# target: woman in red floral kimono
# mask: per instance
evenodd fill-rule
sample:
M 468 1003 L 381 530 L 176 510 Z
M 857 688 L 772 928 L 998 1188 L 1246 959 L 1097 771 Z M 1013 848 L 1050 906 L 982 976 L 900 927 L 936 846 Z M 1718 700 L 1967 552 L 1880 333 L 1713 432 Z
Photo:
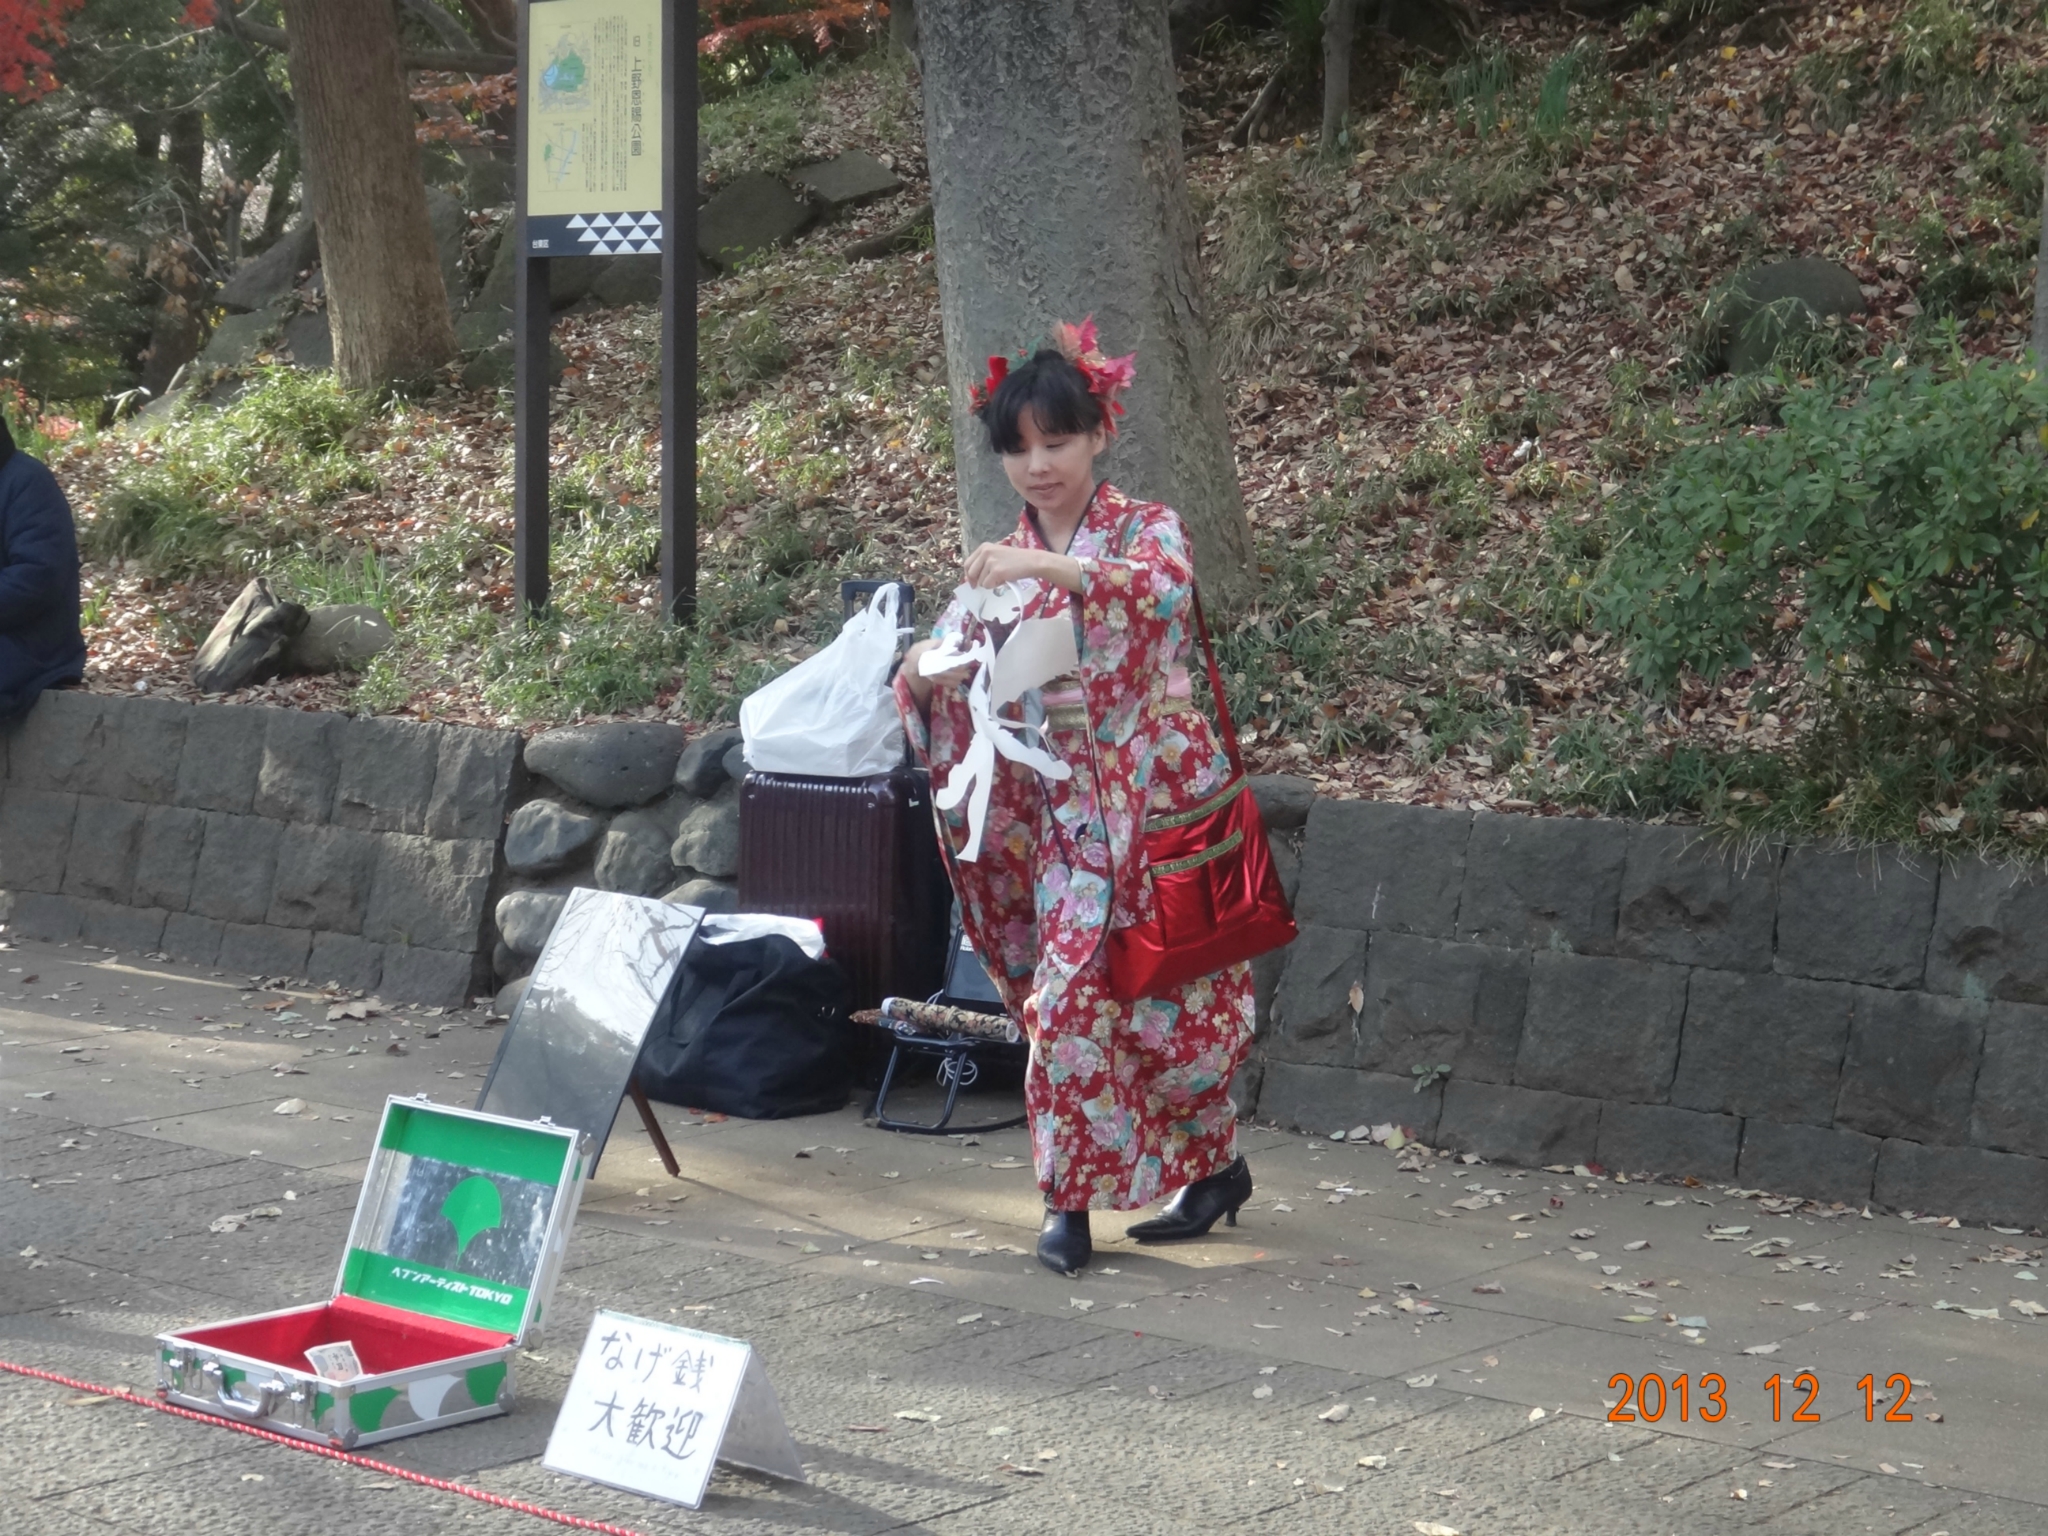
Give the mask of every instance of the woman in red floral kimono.
M 933 776 L 937 819 L 967 931 L 1031 1044 L 1025 1091 L 1036 1172 L 1048 1206 L 1037 1257 L 1069 1274 L 1091 1259 L 1090 1209 L 1136 1209 L 1177 1190 L 1163 1213 L 1128 1230 L 1140 1242 L 1198 1237 L 1250 1197 L 1251 1177 L 1235 1145 L 1235 1110 L 1227 1091 L 1251 1036 L 1255 1010 L 1249 964 L 1238 963 L 1160 995 L 1123 1004 L 1110 994 L 1107 932 L 1150 918 L 1152 893 L 1140 835 L 1145 821 L 1197 806 L 1228 783 L 1231 763 L 1189 693 L 1193 575 L 1182 521 L 1164 504 L 1137 501 L 1093 477 L 1132 359 L 1104 360 L 1089 325 L 1057 329 L 1058 343 L 1012 369 L 996 358 L 975 406 L 1025 508 L 1014 533 L 969 555 L 962 594 L 900 668 L 894 688 L 910 739 Z M 1000 711 L 975 678 L 1019 620 L 1070 618 L 1078 664 Z

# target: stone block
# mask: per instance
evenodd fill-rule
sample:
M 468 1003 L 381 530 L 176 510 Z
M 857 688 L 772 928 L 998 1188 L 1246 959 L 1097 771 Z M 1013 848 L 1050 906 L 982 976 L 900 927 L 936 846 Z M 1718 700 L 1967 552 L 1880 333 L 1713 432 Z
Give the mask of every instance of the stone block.
M 1989 1004 L 1963 999 L 1866 987 L 1857 989 L 1835 1118 L 1836 1124 L 1875 1135 L 1942 1143 L 1968 1141 L 1972 1104 Z
M 1425 1144 L 1436 1145 L 1444 1089 L 1439 1082 L 1417 1094 L 1410 1079 L 1343 1068 L 1267 1060 L 1257 1099 L 1259 1118 L 1276 1122 L 1282 1127 L 1320 1136 L 1366 1124 L 1393 1122 L 1404 1126 Z
M 1785 1195 L 1862 1205 L 1871 1199 L 1880 1139 L 1855 1131 L 1800 1124 L 1786 1125 L 1753 1117 L 1745 1121 L 1736 1177 L 1742 1185 Z
M 1458 915 L 1457 938 L 1500 946 L 1597 954 L 1613 952 L 1621 881 L 1628 850 L 1628 824 L 1598 819 L 1485 816 L 1475 819 L 1466 855 L 1464 888 Z
M 179 760 L 174 799 L 177 804 L 195 809 L 247 814 L 252 810 L 263 757 L 264 727 L 270 711 L 249 707 L 202 703 L 192 707 Z
M 109 699 L 79 690 L 55 690 L 42 693 L 9 738 L 8 765 L 10 785 L 53 791 L 78 792 L 93 769 L 93 759 L 102 738 L 102 721 Z
M 738 874 L 741 815 L 737 787 L 729 787 L 715 798 L 697 805 L 683 820 L 668 854 L 677 867 L 690 869 L 702 876 L 717 879 L 732 879 Z M 615 835 L 627 818 L 621 817 L 608 836 Z
M 1695 1176 L 1704 1180 L 1724 1182 L 1734 1177 L 1743 1122 L 1738 1117 L 1659 1105 L 1634 1104 L 1610 1101 L 1603 1104 L 1596 1145 L 1597 1160 L 1609 1170 Z
M 114 799 L 153 804 L 173 803 L 187 726 L 193 713 L 192 706 L 165 699 L 131 697 L 107 700 L 95 730 L 88 734 L 89 757 L 79 782 L 73 788 Z
M 472 997 L 489 993 L 488 979 L 480 976 L 476 954 L 394 944 L 385 950 L 379 994 L 391 1001 L 453 1008 L 465 1006 Z
M 603 817 L 578 810 L 558 800 L 543 798 L 527 802 L 512 814 L 505 833 L 504 850 L 507 868 L 517 875 L 544 874 L 564 867 L 591 848 L 603 833 L 606 823 Z
M 63 884 L 78 800 L 77 794 L 41 790 L 10 784 L 0 799 L 0 888 L 13 892 L 57 892 Z
M 607 307 L 652 306 L 660 302 L 662 288 L 661 259 L 654 255 L 630 254 L 616 258 L 592 281 L 589 297 Z
M 281 337 L 282 344 L 290 352 L 293 363 L 299 368 L 310 371 L 326 371 L 334 366 L 334 346 L 328 311 L 305 310 L 296 315 L 285 324 Z
M 1687 1108 L 1824 1126 L 1833 1123 L 1850 1021 L 1859 990 L 1846 984 L 1754 973 L 1699 970 L 1692 973 L 1670 1102 Z
M 1862 851 L 1800 846 L 1788 851 L 1781 871 L 1775 966 L 1780 973 L 1890 987 L 1913 987 L 1921 983 L 1932 929 L 1938 870 L 1933 860 L 1895 850 Z
M 873 156 L 861 150 L 848 150 L 826 161 L 800 167 L 791 172 L 791 179 L 830 215 L 901 191 L 902 184 L 891 169 Z
M 378 854 L 377 839 L 371 834 L 346 828 L 288 826 L 280 837 L 272 899 L 267 918 L 271 925 L 352 935 L 360 932 Z
M 351 722 L 339 715 L 281 709 L 269 711 L 253 809 L 257 814 L 277 820 L 319 824 L 331 818 L 344 727 Z
M 732 883 L 699 877 L 686 881 L 663 894 L 661 900 L 674 904 L 700 907 L 708 914 L 729 914 L 738 911 L 737 886 Z
M 1505 1083 L 1513 1079 L 1532 966 L 1529 954 L 1390 933 L 1374 934 L 1368 959 L 1356 1062 L 1359 1066 L 1400 1076 L 1418 1065 L 1450 1065 L 1453 1077 Z
M 133 900 L 179 913 L 188 907 L 204 836 L 206 813 L 180 806 L 151 806 L 144 816 L 134 870 Z
M 685 732 L 678 726 L 653 721 L 559 727 L 536 735 L 524 745 L 524 762 L 529 771 L 549 780 L 575 798 L 604 809 L 623 809 L 643 805 L 660 797 L 672 787 L 676 767 L 685 744 Z
M 1302 924 L 1417 933 L 1430 937 L 1453 938 L 1472 818 L 1466 813 L 1378 802 L 1319 799 L 1308 813 L 1297 915 Z
M 545 891 L 523 890 L 510 892 L 499 899 L 494 912 L 494 920 L 504 943 L 516 954 L 529 958 L 540 954 L 567 901 L 566 893 Z
M 216 301 L 232 313 L 245 313 L 264 309 L 285 298 L 295 288 L 298 273 L 318 258 L 317 230 L 310 216 L 293 225 L 262 253 L 240 263 L 216 296 Z
M 1250 963 L 1253 983 L 1254 1014 L 1253 1033 L 1263 1041 L 1270 1038 L 1274 1030 L 1273 1009 L 1292 951 L 1292 945 L 1253 958 Z M 703 882 L 708 885 L 715 885 L 719 882 Z
M 259 977 L 306 978 L 311 936 L 306 930 L 281 928 L 265 924 L 240 924 L 231 922 L 224 925 L 215 965 L 231 974 Z
M 1702 839 L 1697 829 L 1636 824 L 1631 829 L 1621 887 L 1615 950 L 1625 957 L 1730 970 L 1770 971 L 1777 911 L 1777 870 L 1780 853 L 1775 847 L 1754 855 Z
M 1271 832 L 1290 832 L 1304 828 L 1316 800 L 1315 787 L 1310 781 L 1293 774 L 1251 775 L 1249 783 L 1265 825 Z
M 1573 1164 L 1595 1158 L 1602 1106 L 1599 1099 L 1454 1078 L 1444 1086 L 1444 1104 L 1435 1144 L 1532 1167 L 1561 1163 Z
M 93 795 L 80 795 L 78 799 L 62 889 L 66 895 L 124 904 L 131 898 L 144 816 L 143 806 Z
M 1271 1031 L 1266 1041 L 1267 1056 L 1278 1061 L 1351 1067 L 1354 1063 L 1358 1042 L 1357 1021 L 1348 996 L 1353 987 L 1363 987 L 1367 972 L 1367 936 L 1354 929 L 1307 926 L 1288 949 L 1289 957 L 1273 998 Z
M 1927 955 L 1926 984 L 1930 991 L 2030 1003 L 2048 1003 L 2048 879 L 2037 869 L 2019 870 L 1972 859 L 1941 872 L 1932 938 Z
M 1290 839 L 1297 834 L 1269 831 L 1267 835 L 1268 849 L 1284 895 L 1291 906 L 1298 894 L 1301 875 L 1302 862 Z
M 1886 1139 L 1878 1153 L 1873 1197 L 1888 1207 L 1973 1221 L 2032 1228 L 2048 1225 L 2048 1160 L 1967 1146 L 1931 1146 L 1904 1139 Z M 2003 1293 L 1986 1301 L 2003 1302 Z
M 427 805 L 433 793 L 444 727 L 395 717 L 348 720 L 339 731 L 340 756 L 334 788 L 332 821 L 335 826 L 365 831 L 417 834 L 423 832 Z
M 732 748 L 743 741 L 742 732 L 735 726 L 705 733 L 690 742 L 678 759 L 673 780 L 676 787 L 699 799 L 706 799 L 718 792 L 730 780 L 724 763 Z
M 381 985 L 384 947 L 351 935 L 314 931 L 305 975 L 315 985 L 333 984 L 345 989 L 374 993 Z
M 1994 1003 L 1988 1008 L 1983 1040 L 1982 1057 L 1975 1081 L 1969 1139 L 1977 1145 L 2036 1156 L 2048 1156 L 2048 1030 L 2048 1008 L 2016 1003 Z
M 82 942 L 122 955 L 141 956 L 159 951 L 169 914 L 164 909 L 87 900 L 79 903 L 82 921 L 80 936 Z
M 494 844 L 480 840 L 446 841 L 384 833 L 363 928 L 363 937 L 373 941 L 474 954 L 482 946 L 485 905 L 495 854 Z
M 520 737 L 513 731 L 490 731 L 452 726 L 443 729 L 433 788 L 426 810 L 424 830 L 428 836 L 445 839 L 478 839 L 495 841 L 503 830 L 513 771 L 519 761 Z
M 593 876 L 599 889 L 644 896 L 654 895 L 676 883 L 669 853 L 671 838 L 664 819 L 655 812 L 631 811 L 616 817 L 599 843 Z
M 796 197 L 778 178 L 761 172 L 746 172 L 735 177 L 713 198 L 697 211 L 697 242 L 700 255 L 723 267 L 765 252 L 795 238 L 815 221 L 816 210 L 807 199 Z
M 82 934 L 83 904 L 75 898 L 40 892 L 21 892 L 13 896 L 6 926 L 9 936 L 57 943 L 76 942 Z
M 174 959 L 202 966 L 212 966 L 217 958 L 225 925 L 221 921 L 186 912 L 173 912 L 167 916 L 162 941 L 162 951 Z
M 197 914 L 239 924 L 261 924 L 271 908 L 278 848 L 283 828 L 279 823 L 254 815 L 240 816 L 209 811 L 187 910 Z
M 1688 975 L 1682 968 L 1634 961 L 1539 951 L 1533 958 L 1528 1001 L 1513 1081 L 1525 1088 L 1577 1091 L 1637 1103 L 1665 1103 L 1676 1064 Z

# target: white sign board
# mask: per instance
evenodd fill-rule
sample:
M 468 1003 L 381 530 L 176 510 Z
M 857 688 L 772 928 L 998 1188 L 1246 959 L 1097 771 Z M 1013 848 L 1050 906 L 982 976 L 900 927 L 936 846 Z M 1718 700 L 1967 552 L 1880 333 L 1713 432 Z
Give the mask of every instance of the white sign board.
M 542 1461 L 548 1469 L 698 1509 L 717 1460 L 802 1482 L 803 1467 L 761 1363 L 747 1342 L 601 1310 L 593 1320 Z

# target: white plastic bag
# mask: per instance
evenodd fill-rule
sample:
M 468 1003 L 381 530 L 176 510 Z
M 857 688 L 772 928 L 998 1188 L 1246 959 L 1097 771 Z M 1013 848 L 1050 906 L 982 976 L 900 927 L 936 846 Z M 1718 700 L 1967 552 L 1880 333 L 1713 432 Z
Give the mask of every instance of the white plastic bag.
M 906 742 L 887 677 L 897 647 L 899 586 L 881 587 L 865 610 L 850 617 L 833 643 L 747 697 L 739 710 L 745 760 L 750 768 L 764 772 L 835 777 L 860 777 L 890 772 L 902 763 Z

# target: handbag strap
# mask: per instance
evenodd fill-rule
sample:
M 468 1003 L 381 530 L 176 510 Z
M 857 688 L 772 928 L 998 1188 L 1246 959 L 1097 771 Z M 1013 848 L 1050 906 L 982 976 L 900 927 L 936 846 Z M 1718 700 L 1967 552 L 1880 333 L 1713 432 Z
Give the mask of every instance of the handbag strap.
M 1191 581 L 1194 613 L 1212 687 L 1212 696 L 1227 754 L 1232 764 L 1234 777 L 1243 778 L 1245 771 L 1238 738 L 1228 704 L 1220 671 L 1214 653 L 1200 598 L 1198 585 Z

